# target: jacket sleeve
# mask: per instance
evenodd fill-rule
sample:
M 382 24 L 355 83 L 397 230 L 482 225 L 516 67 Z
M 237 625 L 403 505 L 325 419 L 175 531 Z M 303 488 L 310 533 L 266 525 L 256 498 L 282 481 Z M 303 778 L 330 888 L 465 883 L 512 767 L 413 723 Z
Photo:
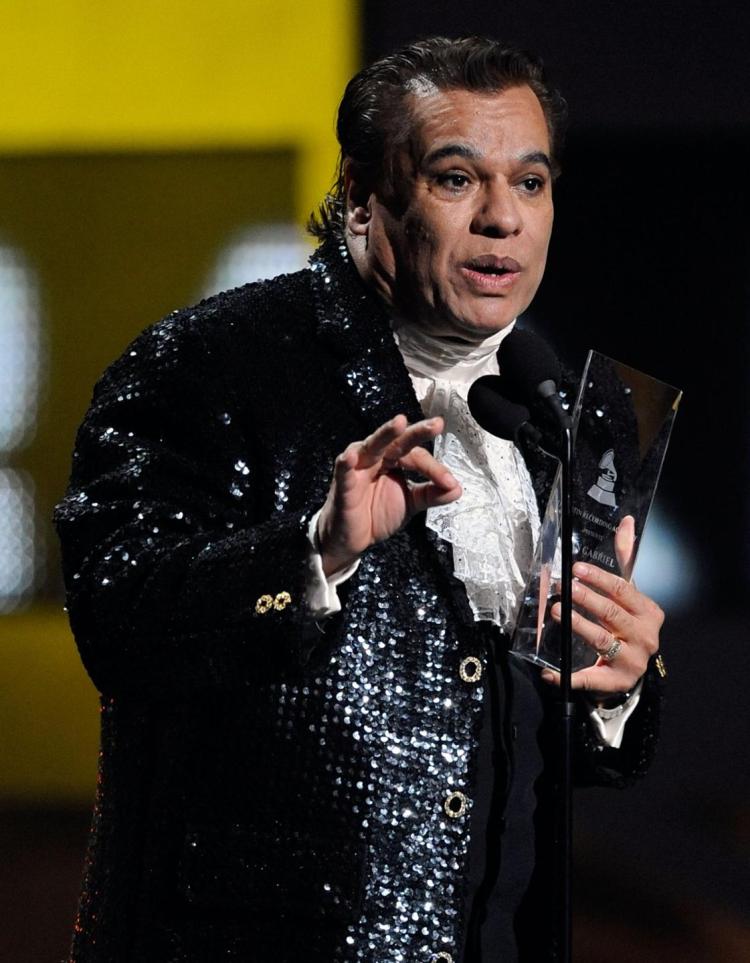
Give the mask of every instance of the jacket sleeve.
M 574 761 L 574 776 L 576 784 L 623 787 L 645 775 L 653 759 L 658 739 L 664 687 L 663 662 L 656 656 L 651 659 L 643 680 L 643 685 L 638 705 L 626 723 L 622 743 L 619 748 L 612 748 L 602 743 L 583 705 L 577 707 L 577 724 L 575 730 Z
M 105 374 L 95 389 L 93 401 L 78 433 L 69 488 L 54 517 L 61 541 L 69 617 L 85 666 L 101 692 L 133 687 L 144 693 L 198 686 L 239 684 L 261 673 L 273 672 L 300 655 L 315 627 L 304 607 L 304 560 L 307 552 L 306 529 L 312 511 L 274 510 L 273 484 L 253 422 L 226 387 L 195 324 L 184 315 L 171 317 L 143 334 Z

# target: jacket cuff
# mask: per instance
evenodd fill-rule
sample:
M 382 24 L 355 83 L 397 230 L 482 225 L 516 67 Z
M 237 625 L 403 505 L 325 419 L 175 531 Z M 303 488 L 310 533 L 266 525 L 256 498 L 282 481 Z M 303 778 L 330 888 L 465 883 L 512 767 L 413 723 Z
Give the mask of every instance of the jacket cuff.
M 653 759 L 659 733 L 661 712 L 666 676 L 665 662 L 661 655 L 653 656 L 643 677 L 639 701 L 624 730 L 621 746 L 617 748 L 603 745 L 587 713 L 579 713 L 579 721 L 576 727 L 575 772 L 576 783 L 580 785 L 608 785 L 622 787 L 645 775 Z
M 360 559 L 336 571 L 329 576 L 325 576 L 317 533 L 317 526 L 322 507 L 311 517 L 307 530 L 308 551 L 306 563 L 305 601 L 314 620 L 322 620 L 341 611 L 341 602 L 336 588 L 349 579 L 356 571 L 360 563 Z

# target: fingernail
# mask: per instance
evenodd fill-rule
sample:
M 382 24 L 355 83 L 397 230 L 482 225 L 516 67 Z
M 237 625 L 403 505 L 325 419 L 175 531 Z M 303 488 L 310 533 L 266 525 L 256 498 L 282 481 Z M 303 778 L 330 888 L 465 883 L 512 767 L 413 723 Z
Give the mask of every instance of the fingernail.
M 579 562 L 574 565 L 573 570 L 574 574 L 581 576 L 585 576 L 589 574 L 589 566 L 584 563 Z
M 550 682 L 554 681 L 554 676 L 552 672 L 548 670 L 541 671 L 541 678 L 546 682 Z

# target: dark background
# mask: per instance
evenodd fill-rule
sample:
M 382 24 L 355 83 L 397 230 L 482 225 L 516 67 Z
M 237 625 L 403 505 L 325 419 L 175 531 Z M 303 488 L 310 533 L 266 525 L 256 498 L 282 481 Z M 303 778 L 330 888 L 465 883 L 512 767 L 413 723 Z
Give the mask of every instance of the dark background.
M 739 4 L 614 2 L 553 3 L 443 2 L 402 4 L 391 0 L 364 3 L 364 54 L 368 61 L 420 36 L 486 34 L 541 54 L 550 76 L 569 102 L 570 122 L 561 177 L 556 186 L 556 223 L 546 277 L 529 315 L 579 371 L 589 348 L 593 347 L 685 390 L 661 493 L 691 528 L 700 546 L 703 602 L 740 610 L 750 574 L 744 548 L 750 534 L 747 491 L 747 388 L 750 246 L 748 242 L 750 134 L 750 11 Z
M 539 53 L 570 106 L 570 126 L 556 193 L 556 221 L 546 277 L 528 316 L 578 371 L 592 347 L 684 389 L 658 498 L 694 553 L 698 579 L 690 598 L 668 618 L 662 642 L 670 676 L 662 737 L 655 767 L 641 784 L 623 792 L 579 790 L 576 805 L 576 959 L 596 961 L 663 960 L 737 961 L 750 959 L 750 820 L 748 758 L 748 567 L 748 323 L 750 319 L 748 163 L 750 159 L 750 12 L 741 4 L 613 2 L 553 3 L 410 3 L 376 0 L 364 3 L 364 57 L 367 61 L 419 36 L 487 34 Z M 687 560 L 677 556 L 666 561 L 677 576 Z

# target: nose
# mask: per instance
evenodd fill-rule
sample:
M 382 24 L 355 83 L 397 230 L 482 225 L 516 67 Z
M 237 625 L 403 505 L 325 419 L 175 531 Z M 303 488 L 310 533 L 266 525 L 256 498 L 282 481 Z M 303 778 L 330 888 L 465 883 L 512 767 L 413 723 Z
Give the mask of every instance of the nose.
M 478 204 L 473 217 L 471 227 L 472 232 L 487 237 L 499 238 L 519 234 L 522 228 L 522 216 L 518 201 L 509 185 L 501 181 L 486 182 L 478 197 Z

